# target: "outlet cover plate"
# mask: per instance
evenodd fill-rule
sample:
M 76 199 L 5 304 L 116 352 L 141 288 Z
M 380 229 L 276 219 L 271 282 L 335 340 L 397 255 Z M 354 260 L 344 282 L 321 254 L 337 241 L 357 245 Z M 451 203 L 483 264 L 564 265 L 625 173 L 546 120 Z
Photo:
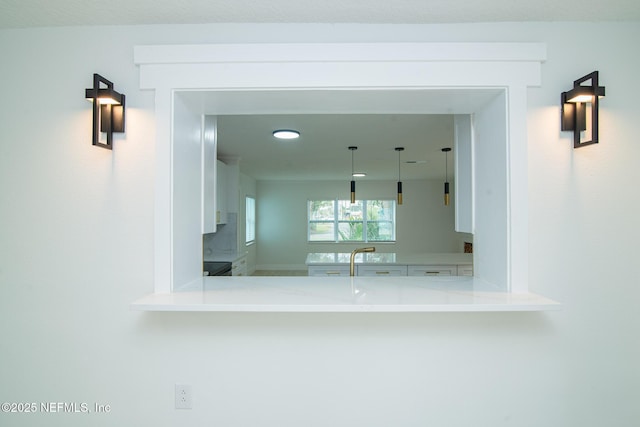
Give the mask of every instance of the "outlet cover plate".
M 192 409 L 193 402 L 192 399 L 192 389 L 190 385 L 182 384 L 175 384 L 175 409 Z

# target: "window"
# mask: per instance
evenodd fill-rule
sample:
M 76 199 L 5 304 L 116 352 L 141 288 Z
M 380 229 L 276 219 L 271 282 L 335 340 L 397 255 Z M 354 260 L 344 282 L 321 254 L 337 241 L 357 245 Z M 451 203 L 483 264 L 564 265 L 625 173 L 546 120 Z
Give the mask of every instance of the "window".
M 246 234 L 245 243 L 248 245 L 255 242 L 255 198 L 247 196 L 245 205 L 246 207 L 246 216 L 245 214 L 246 225 L 245 230 Z
M 308 205 L 308 241 L 313 242 L 374 242 L 395 241 L 395 200 L 359 200 L 352 204 L 347 200 L 309 200 Z

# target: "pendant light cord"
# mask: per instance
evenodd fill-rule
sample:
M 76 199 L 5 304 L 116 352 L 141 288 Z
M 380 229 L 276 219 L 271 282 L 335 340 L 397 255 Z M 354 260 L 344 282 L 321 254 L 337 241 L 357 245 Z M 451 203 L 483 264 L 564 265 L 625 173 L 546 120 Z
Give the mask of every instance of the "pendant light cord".
M 354 150 L 351 150 L 352 163 L 351 161 L 352 165 L 351 165 L 352 167 L 352 178 L 353 180 L 354 168 Z
M 396 147 L 395 149 L 398 153 L 398 181 L 401 181 L 401 152 L 404 151 L 404 147 Z
M 448 152 L 445 152 L 445 181 L 448 182 Z

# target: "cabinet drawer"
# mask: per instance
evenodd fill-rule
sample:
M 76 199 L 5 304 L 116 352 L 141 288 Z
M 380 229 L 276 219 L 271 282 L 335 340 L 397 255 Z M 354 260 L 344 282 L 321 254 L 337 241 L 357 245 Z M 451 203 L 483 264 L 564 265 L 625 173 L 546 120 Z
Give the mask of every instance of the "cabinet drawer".
M 247 274 L 247 265 L 246 258 L 240 258 L 232 263 L 232 276 L 246 276 Z
M 357 276 L 374 276 L 378 277 L 395 276 L 407 276 L 407 266 L 399 265 L 380 266 L 368 265 L 358 265 L 357 268 Z
M 473 266 L 470 264 L 466 265 L 458 265 L 457 268 L 457 275 L 460 276 L 473 276 Z
M 348 266 L 308 266 L 308 275 L 311 276 L 337 277 L 342 276 L 350 276 L 350 270 Z
M 425 266 L 419 265 L 421 266 L 408 266 L 408 276 L 455 276 L 458 274 L 456 265 L 433 265 Z

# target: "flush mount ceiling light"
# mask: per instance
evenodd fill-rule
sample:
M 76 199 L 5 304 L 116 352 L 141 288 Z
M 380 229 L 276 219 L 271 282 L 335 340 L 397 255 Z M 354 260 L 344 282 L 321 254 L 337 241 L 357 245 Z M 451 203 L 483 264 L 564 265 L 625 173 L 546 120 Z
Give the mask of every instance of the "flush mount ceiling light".
M 445 206 L 449 206 L 450 202 L 450 192 L 448 178 L 448 154 L 451 150 L 451 148 L 447 147 L 441 149 L 441 151 L 445 153 L 445 171 L 444 194 L 444 204 Z
M 561 123 L 561 131 L 574 131 L 574 148 L 598 143 L 598 120 L 599 98 L 605 96 L 605 87 L 599 86 L 599 81 L 598 70 L 591 73 L 575 81 L 571 90 L 561 94 L 561 104 L 562 108 Z M 590 81 L 590 84 L 583 84 Z M 586 113 L 590 110 L 589 114 Z
M 93 101 L 93 130 L 92 145 L 108 149 L 112 149 L 114 132 L 124 133 L 125 115 L 125 95 L 117 92 L 113 89 L 113 83 L 98 74 L 93 74 L 93 87 L 85 89 L 85 97 L 89 100 Z M 105 139 L 101 139 L 101 134 L 105 134 Z
M 352 178 L 350 182 L 350 201 L 352 204 L 355 203 L 356 199 L 355 190 L 355 180 L 353 180 L 353 177 L 355 177 L 354 170 L 354 152 L 359 147 L 355 146 L 349 146 L 348 148 L 351 152 L 351 174 Z
M 296 131 L 297 130 L 285 129 L 281 129 L 273 131 L 273 135 L 275 138 L 282 139 L 290 140 L 291 139 L 296 139 L 300 137 L 300 132 Z
M 397 193 L 397 204 L 402 206 L 403 202 L 403 194 L 402 190 L 401 173 L 401 152 L 404 151 L 404 147 L 396 147 L 395 149 L 398 153 L 398 172 Z

